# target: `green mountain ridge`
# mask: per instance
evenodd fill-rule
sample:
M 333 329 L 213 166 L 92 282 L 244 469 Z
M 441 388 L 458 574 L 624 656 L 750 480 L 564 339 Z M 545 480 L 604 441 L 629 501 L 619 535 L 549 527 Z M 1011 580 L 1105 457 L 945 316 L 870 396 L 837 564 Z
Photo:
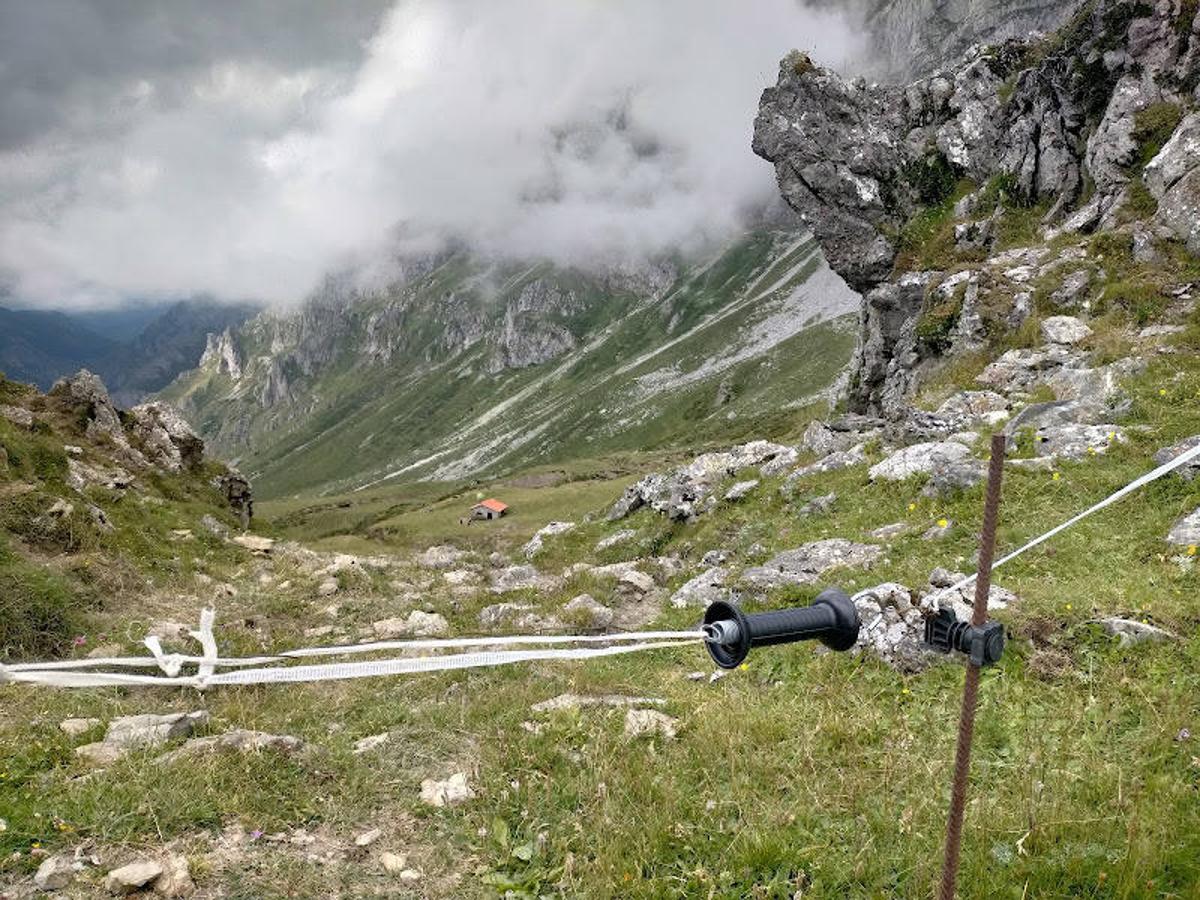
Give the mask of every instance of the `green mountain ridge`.
M 599 274 L 542 263 L 487 263 L 458 250 L 429 261 L 383 292 L 363 292 L 335 278 L 295 313 L 264 313 L 242 327 L 213 337 L 199 368 L 182 375 L 160 395 L 176 404 L 217 451 L 238 460 L 264 497 L 320 488 L 324 493 L 362 488 L 399 478 L 449 480 L 627 449 L 653 449 L 735 437 L 795 418 L 797 409 L 823 400 L 849 359 L 854 342 L 856 298 L 828 268 L 808 234 L 783 228 L 751 230 L 702 261 L 670 260 L 654 266 Z

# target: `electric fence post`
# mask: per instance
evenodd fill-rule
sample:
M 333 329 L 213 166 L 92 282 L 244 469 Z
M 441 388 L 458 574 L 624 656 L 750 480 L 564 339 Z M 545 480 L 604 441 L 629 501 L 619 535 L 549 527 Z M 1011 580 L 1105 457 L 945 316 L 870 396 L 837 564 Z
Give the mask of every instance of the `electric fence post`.
M 1003 628 L 996 623 L 987 623 L 988 600 L 995 543 L 1006 440 L 1002 432 L 992 436 L 987 486 L 971 626 L 964 629 L 959 640 L 946 640 L 950 645 L 968 652 L 960 717 L 950 809 L 948 818 L 944 859 L 939 900 L 954 900 L 960 859 L 962 828 L 981 667 L 997 660 L 1003 649 Z

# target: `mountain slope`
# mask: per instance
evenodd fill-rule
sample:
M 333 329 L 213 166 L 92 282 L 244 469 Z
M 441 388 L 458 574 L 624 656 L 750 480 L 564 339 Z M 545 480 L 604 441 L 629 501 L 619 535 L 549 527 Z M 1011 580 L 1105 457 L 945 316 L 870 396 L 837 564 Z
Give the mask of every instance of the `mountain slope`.
M 13 378 L 34 383 L 46 390 L 58 377 L 84 367 L 95 368 L 116 349 L 116 344 L 73 320 L 63 313 L 37 310 L 14 310 L 0 307 L 0 370 Z
M 223 454 L 240 457 L 261 491 L 274 495 L 316 486 L 343 490 L 397 477 L 447 479 L 630 447 L 649 448 L 725 436 L 821 398 L 850 357 L 856 297 L 826 268 L 811 238 L 795 231 L 762 229 L 748 233 L 701 262 L 670 261 L 646 269 L 595 274 L 543 264 L 488 264 L 456 251 L 425 263 L 384 293 L 364 294 L 334 280 L 298 313 L 263 316 L 213 339 L 200 367 L 163 391 Z

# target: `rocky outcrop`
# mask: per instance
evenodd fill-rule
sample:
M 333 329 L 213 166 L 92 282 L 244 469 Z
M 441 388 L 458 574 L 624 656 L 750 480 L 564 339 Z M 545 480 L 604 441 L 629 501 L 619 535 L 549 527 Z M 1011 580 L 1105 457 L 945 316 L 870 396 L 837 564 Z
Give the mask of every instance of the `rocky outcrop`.
M 195 471 L 203 462 L 204 444 L 174 407 L 161 402 L 150 402 L 133 407 L 130 411 L 130 430 L 135 442 L 139 444 L 144 455 L 155 465 L 168 471 L 176 472 L 184 470 Z
M 1200 171 L 1196 166 L 1200 127 L 1193 112 L 1200 80 L 1200 52 L 1195 8 L 1172 1 L 1097 0 L 1082 6 L 1057 35 L 971 48 L 959 63 L 906 85 L 868 85 L 864 79 L 847 80 L 795 52 L 782 60 L 777 85 L 764 91 L 755 123 L 753 150 L 774 164 L 781 193 L 812 229 L 834 270 L 863 295 L 861 346 L 851 379 L 850 398 L 854 409 L 895 413 L 913 390 L 921 360 L 944 351 L 942 332 L 918 329 L 920 315 L 955 298 L 931 298 L 931 291 L 946 278 L 943 272 L 925 271 L 895 275 L 910 224 L 919 211 L 944 202 L 963 177 L 982 187 L 955 211 L 982 221 L 999 216 L 998 192 L 1024 204 L 1046 204 L 1045 227 L 1055 234 L 1116 227 L 1128 216 L 1140 189 L 1157 201 L 1156 222 L 1195 248 L 1200 242 Z M 965 345 L 978 341 L 982 325 L 966 282 L 967 295 L 956 299 L 958 311 L 943 314 L 947 326 L 970 322 L 969 333 L 951 338 Z M 1029 282 L 1037 271 L 1017 261 L 1001 275 L 1014 285 Z M 990 246 L 989 227 L 962 233 L 970 253 Z
M 868 64 L 874 74 L 904 80 L 928 74 L 949 59 L 955 59 L 974 44 L 994 44 L 1009 38 L 1022 38 L 1033 32 L 1049 31 L 1060 25 L 1077 6 L 1077 0 L 860 0 L 851 7 L 862 16 L 864 26 L 869 35 L 870 54 Z

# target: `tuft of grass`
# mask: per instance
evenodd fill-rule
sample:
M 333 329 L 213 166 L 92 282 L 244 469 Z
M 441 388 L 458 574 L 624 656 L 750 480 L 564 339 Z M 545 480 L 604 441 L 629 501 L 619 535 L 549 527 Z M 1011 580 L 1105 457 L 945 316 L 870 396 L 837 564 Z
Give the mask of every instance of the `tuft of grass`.
M 1131 168 L 1138 173 L 1159 153 L 1175 131 L 1183 117 L 1184 111 L 1180 105 L 1166 101 L 1161 101 L 1150 105 L 1135 114 L 1134 125 L 1131 135 L 1138 146 Z

